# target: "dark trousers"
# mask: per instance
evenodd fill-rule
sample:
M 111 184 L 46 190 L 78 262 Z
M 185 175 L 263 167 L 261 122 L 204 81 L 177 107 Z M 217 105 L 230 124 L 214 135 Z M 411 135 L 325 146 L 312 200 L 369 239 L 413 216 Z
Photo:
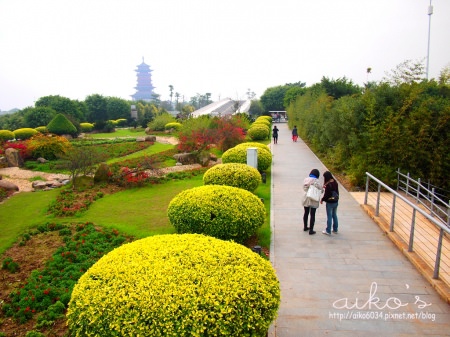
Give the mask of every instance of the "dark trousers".
M 308 226 L 308 217 L 310 213 L 310 231 L 312 231 L 314 227 L 315 221 L 316 208 L 310 207 L 304 207 L 304 217 L 303 215 L 304 228 L 307 228 Z

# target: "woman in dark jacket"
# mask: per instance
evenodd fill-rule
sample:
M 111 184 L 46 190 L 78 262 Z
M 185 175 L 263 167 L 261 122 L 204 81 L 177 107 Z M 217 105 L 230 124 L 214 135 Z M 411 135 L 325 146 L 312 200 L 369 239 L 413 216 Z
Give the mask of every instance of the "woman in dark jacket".
M 325 171 L 323 175 L 324 179 L 324 185 L 325 191 L 324 195 L 321 200 L 321 205 L 325 200 L 326 204 L 327 222 L 327 227 L 322 233 L 326 235 L 331 235 L 331 231 L 337 234 L 338 232 L 338 222 L 337 211 L 339 196 L 339 191 L 337 182 L 329 171 Z

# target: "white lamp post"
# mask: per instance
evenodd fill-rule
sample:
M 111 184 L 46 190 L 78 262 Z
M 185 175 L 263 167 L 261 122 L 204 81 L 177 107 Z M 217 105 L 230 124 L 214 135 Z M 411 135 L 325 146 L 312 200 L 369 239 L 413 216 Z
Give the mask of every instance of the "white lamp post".
M 426 73 L 426 77 L 427 81 L 429 77 L 429 62 L 430 44 L 430 40 L 431 22 L 431 16 L 433 13 L 433 7 L 431 4 L 432 0 L 430 0 L 430 4 L 428 7 L 429 24 L 428 37 L 428 43 L 427 58 Z

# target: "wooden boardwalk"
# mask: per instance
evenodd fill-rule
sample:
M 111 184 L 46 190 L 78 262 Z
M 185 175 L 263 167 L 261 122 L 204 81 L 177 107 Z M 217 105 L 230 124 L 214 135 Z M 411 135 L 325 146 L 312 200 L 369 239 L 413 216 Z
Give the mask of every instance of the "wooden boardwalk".
M 392 214 L 393 193 L 385 192 L 380 193 L 380 203 L 378 216 L 374 215 L 377 201 L 377 192 L 369 192 L 367 205 L 364 205 L 365 192 L 352 192 L 351 194 L 386 234 L 419 270 L 422 274 L 433 286 L 448 304 L 450 301 L 450 235 L 444 234 L 442 245 L 441 258 L 438 279 L 433 279 L 433 273 L 435 266 L 439 235 L 440 230 L 431 222 L 418 212 L 416 212 L 413 242 L 413 252 L 408 252 L 413 215 L 413 210 L 409 205 L 399 198 L 396 198 L 396 203 L 394 219 L 394 227 L 393 232 L 390 232 L 390 225 Z

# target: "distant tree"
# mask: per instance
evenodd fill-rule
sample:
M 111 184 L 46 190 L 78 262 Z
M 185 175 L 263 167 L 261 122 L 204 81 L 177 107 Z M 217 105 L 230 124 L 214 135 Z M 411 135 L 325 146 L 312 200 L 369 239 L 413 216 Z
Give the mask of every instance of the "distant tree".
M 267 88 L 262 96 L 261 95 L 260 102 L 264 108 L 265 112 L 274 111 L 280 111 L 284 110 L 284 104 L 283 102 L 285 94 L 288 88 L 284 86 L 277 86 L 275 87 Z
M 264 109 L 260 101 L 261 100 L 252 100 L 251 103 L 249 110 L 249 114 L 254 118 L 258 116 L 260 116 L 264 114 Z
M 448 64 L 441 70 L 439 78 L 439 84 L 441 85 L 450 86 L 450 64 Z
M 291 86 L 286 92 L 283 101 L 283 105 L 286 107 L 288 107 L 291 103 L 295 101 L 298 96 L 305 94 L 306 90 L 304 87 L 295 86 Z
M 53 109 L 49 107 L 39 107 L 35 108 L 27 108 L 24 117 L 27 127 L 31 128 L 35 128 L 41 126 L 45 126 L 56 116 L 57 112 Z
M 360 93 L 362 91 L 360 87 L 356 85 L 350 80 L 345 77 L 336 79 L 337 80 L 326 78 L 328 77 L 322 77 L 321 81 L 321 85 L 325 90 L 328 95 L 336 99 L 338 99 L 344 96 Z
M 161 105 L 160 95 L 155 93 L 153 93 L 152 96 L 152 103 L 158 107 Z
M 170 97 L 170 105 L 172 109 L 171 110 L 173 109 L 173 104 L 172 106 L 173 100 L 173 92 L 174 88 L 173 85 L 169 85 Z
M 248 101 L 249 100 L 253 100 L 256 95 L 255 92 L 254 92 L 250 90 L 252 89 L 248 88 L 246 93 Z
M 107 106 L 108 100 L 103 96 L 99 94 L 93 94 L 86 97 L 85 102 L 88 112 L 87 121 L 89 122 L 104 121 L 108 120 Z
M 24 112 L 21 112 L 28 108 L 24 108 L 26 109 L 10 114 L 1 115 L 0 118 L 0 129 L 13 131 L 14 130 L 26 127 L 26 123 L 24 117 Z M 30 109 L 33 107 L 29 107 Z
M 123 118 L 125 119 L 129 117 L 131 112 L 131 106 L 128 101 L 125 100 L 120 98 L 114 97 L 108 97 L 107 100 L 107 116 L 109 120 L 114 120 Z
M 392 85 L 399 85 L 403 83 L 412 84 L 410 83 L 419 82 L 425 79 L 425 66 L 423 60 L 417 61 L 407 60 L 397 65 L 395 69 L 393 69 L 389 72 L 385 72 L 386 76 L 382 80 L 382 82 L 386 82 Z
M 68 98 L 57 95 L 52 95 L 50 96 L 46 96 L 42 97 L 35 103 L 35 107 L 48 107 L 53 109 L 57 113 L 61 113 L 67 116 L 71 116 L 79 122 L 84 120 L 85 116 L 78 102 L 79 101 L 74 101 Z

